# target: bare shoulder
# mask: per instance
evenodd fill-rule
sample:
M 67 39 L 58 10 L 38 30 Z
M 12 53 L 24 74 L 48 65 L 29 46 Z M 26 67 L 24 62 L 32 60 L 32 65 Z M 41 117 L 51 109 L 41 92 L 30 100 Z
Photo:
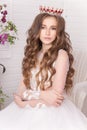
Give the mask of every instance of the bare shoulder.
M 61 48 L 58 52 L 58 54 L 55 64 L 55 68 L 59 68 L 57 67 L 60 66 L 62 67 L 63 65 L 67 66 L 64 64 L 68 64 L 69 66 L 69 57 L 66 51 L 62 49 Z
M 58 57 L 68 58 L 68 55 L 66 51 L 62 49 L 60 49 L 58 53 Z
M 58 55 L 56 61 L 57 62 L 62 60 L 62 63 L 64 61 L 68 61 L 69 59 L 69 57 L 67 51 L 66 51 L 62 49 L 61 49 L 58 51 Z

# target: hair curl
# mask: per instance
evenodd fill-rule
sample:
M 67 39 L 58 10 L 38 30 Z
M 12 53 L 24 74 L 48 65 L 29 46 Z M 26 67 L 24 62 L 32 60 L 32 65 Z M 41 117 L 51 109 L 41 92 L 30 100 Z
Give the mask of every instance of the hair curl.
M 53 41 L 52 46 L 52 47 L 48 49 L 48 50 L 44 55 L 40 64 L 40 70 L 37 74 L 36 76 L 37 86 L 38 86 L 42 89 L 46 89 L 44 87 L 45 82 L 48 81 L 48 76 L 49 78 L 50 86 L 49 87 L 52 85 L 52 77 L 56 72 L 55 67 L 54 69 L 53 64 L 56 59 L 58 55 L 58 51 L 61 49 L 65 50 L 67 53 L 69 57 L 69 63 L 70 63 L 69 67 L 69 71 L 68 71 L 66 80 L 65 89 L 67 90 L 72 87 L 73 81 L 72 83 L 72 78 L 74 74 L 74 70 L 72 66 L 73 62 L 74 59 L 72 53 L 71 55 L 72 46 L 71 48 L 71 43 L 69 35 L 65 32 L 65 21 L 63 17 L 62 16 L 47 14 L 49 13 L 44 13 L 37 15 L 31 27 L 28 31 L 28 35 L 27 40 L 26 39 L 27 45 L 25 47 L 24 56 L 22 64 L 22 70 L 24 78 L 24 83 L 26 87 L 30 89 L 31 88 L 30 83 L 30 78 L 32 77 L 31 73 L 31 69 L 36 67 L 36 66 L 38 62 L 37 56 L 38 52 L 42 49 L 42 43 L 39 38 L 41 28 L 43 20 L 48 17 L 54 17 L 57 21 L 57 36 L 55 40 Z M 39 81 L 39 75 L 41 75 L 42 79 L 43 80 Z M 48 75 L 48 69 L 51 74 L 50 77 Z

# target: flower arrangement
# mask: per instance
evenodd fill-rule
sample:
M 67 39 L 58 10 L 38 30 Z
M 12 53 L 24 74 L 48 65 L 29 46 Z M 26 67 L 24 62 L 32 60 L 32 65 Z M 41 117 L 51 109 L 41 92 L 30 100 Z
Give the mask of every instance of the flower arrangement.
M 15 24 L 11 21 L 10 22 L 7 18 L 8 12 L 6 9 L 7 5 L 5 4 L 1 5 L 0 6 L 0 44 L 4 45 L 5 44 L 8 42 L 12 45 L 13 43 L 14 45 L 14 43 L 17 38 L 17 28 Z
M 3 105 L 4 101 L 5 103 L 5 98 L 8 97 L 3 91 L 1 86 L 0 88 L 0 105 Z

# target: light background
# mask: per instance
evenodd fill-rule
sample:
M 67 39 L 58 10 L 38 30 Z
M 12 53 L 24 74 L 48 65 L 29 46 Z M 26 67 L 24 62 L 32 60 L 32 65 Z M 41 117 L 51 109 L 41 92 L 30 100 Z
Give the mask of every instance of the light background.
M 4 92 L 8 95 L 9 95 L 9 99 L 8 97 L 5 104 L 7 106 L 13 99 L 13 91 L 14 93 L 17 89 L 20 82 L 21 74 L 21 64 L 23 56 L 24 47 L 26 43 L 26 32 L 27 30 L 31 25 L 34 18 L 39 12 L 39 7 L 40 5 L 53 7 L 58 8 L 63 8 L 64 10 L 63 15 L 66 21 L 66 30 L 70 35 L 70 36 L 72 43 L 73 48 L 81 50 L 87 51 L 87 10 L 87 4 L 86 0 L 42 0 L 44 1 L 38 0 L 0 0 L 0 4 L 2 3 L 6 3 L 8 6 L 9 15 L 9 19 L 14 21 L 14 22 L 17 26 L 18 30 L 18 34 L 19 40 L 16 41 L 15 44 L 8 49 L 8 53 L 4 51 L 3 56 L 1 56 L 0 61 L 0 63 L 4 64 L 6 67 L 6 72 L 3 74 L 0 73 L 0 83 L 3 88 Z

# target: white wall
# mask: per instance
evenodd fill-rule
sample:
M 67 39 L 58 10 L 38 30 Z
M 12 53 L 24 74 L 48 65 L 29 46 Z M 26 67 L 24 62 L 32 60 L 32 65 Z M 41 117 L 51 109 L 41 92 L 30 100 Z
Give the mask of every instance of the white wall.
M 66 3 L 63 5 L 65 5 L 64 10 L 65 8 L 65 14 L 67 26 L 68 33 L 70 34 L 73 46 L 74 47 L 78 49 L 78 48 L 81 49 L 87 50 L 87 12 L 86 14 L 87 10 L 87 4 L 86 0 L 65 0 Z
M 0 76 L 0 84 L 2 85 L 3 89 L 9 96 L 9 98 L 7 98 L 5 105 L 8 105 L 13 99 L 13 92 L 15 92 L 16 91 L 20 81 L 21 73 L 21 64 L 23 56 L 24 47 L 26 43 L 26 32 L 28 28 L 29 28 L 31 24 L 33 19 L 34 19 L 35 15 L 39 13 L 39 7 L 40 5 L 44 5 L 57 8 L 57 7 L 65 9 L 64 10 L 63 16 L 65 17 L 66 23 L 66 30 L 70 35 L 73 47 L 73 48 L 80 49 L 84 49 L 86 52 L 87 48 L 87 12 L 87 7 L 86 0 L 46 0 L 43 1 L 39 0 L 17 0 L 0 0 L 0 2 L 7 3 L 9 8 L 8 9 L 10 13 L 10 19 L 12 19 L 14 21 L 18 28 L 18 34 L 19 40 L 16 41 L 15 45 L 11 46 L 9 50 L 8 49 L 9 56 L 8 56 L 5 57 L 5 54 L 4 55 L 5 58 L 4 58 L 0 58 L 0 63 L 4 64 L 6 67 L 6 72 L 2 75 L 1 73 Z

